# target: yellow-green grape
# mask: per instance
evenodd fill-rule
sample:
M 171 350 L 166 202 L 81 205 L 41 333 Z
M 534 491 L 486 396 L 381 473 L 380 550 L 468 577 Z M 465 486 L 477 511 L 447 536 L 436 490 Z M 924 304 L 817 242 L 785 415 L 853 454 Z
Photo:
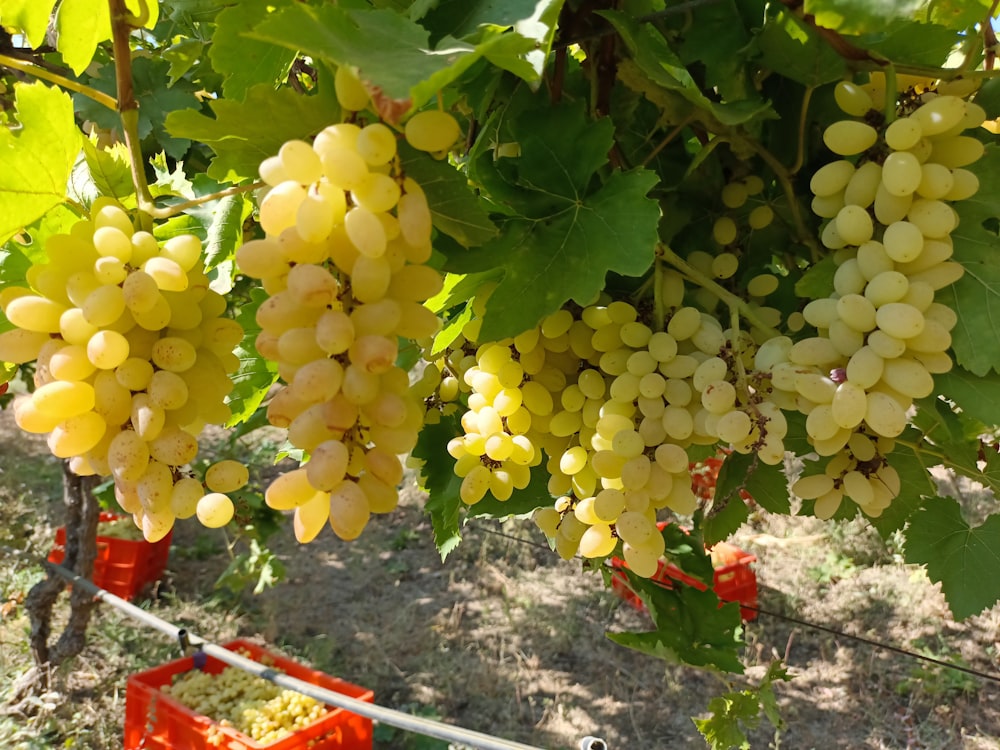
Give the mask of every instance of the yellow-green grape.
M 865 123 L 848 120 L 844 120 L 833 123 L 824 130 L 823 141 L 830 150 L 836 154 L 846 156 L 858 154 L 872 147 L 878 139 L 877 131 Z
M 358 484 L 350 480 L 344 480 L 330 493 L 329 522 L 331 527 L 338 537 L 346 541 L 355 539 L 360 535 L 367 524 L 370 516 L 368 500 L 364 492 Z
M 457 141 L 460 134 L 460 128 L 454 117 L 446 112 L 435 110 L 427 110 L 416 114 L 408 120 L 405 126 L 405 136 L 408 143 L 414 148 L 418 150 L 434 153 L 448 150 Z
M 923 136 L 923 131 L 918 120 L 911 117 L 901 117 L 891 123 L 885 130 L 884 137 L 887 145 L 895 151 L 907 151 L 915 147 Z
M 863 117 L 874 107 L 871 97 L 863 88 L 847 81 L 841 81 L 834 87 L 834 97 L 839 108 L 846 114 L 857 117 Z
M 54 427 L 48 438 L 48 446 L 53 455 L 60 458 L 68 458 L 86 453 L 99 443 L 106 431 L 107 425 L 104 419 L 99 415 L 91 411 L 86 412 L 68 418 Z
M 736 223 L 731 217 L 725 216 L 721 216 L 713 223 L 712 234 L 713 238 L 719 245 L 726 246 L 732 244 L 737 239 L 738 229 Z
M 380 123 L 374 123 L 363 127 L 358 134 L 355 146 L 357 152 L 364 160 L 368 164 L 372 166 L 381 166 L 389 163 L 396 154 L 396 136 L 388 127 Z
M 45 414 L 64 419 L 88 412 L 94 408 L 96 399 L 94 387 L 90 383 L 67 381 L 54 381 L 41 386 L 34 391 L 30 397 L 34 407 Z
M 249 472 L 246 466 L 235 460 L 228 459 L 211 464 L 206 471 L 205 478 L 205 484 L 210 491 L 220 493 L 233 492 L 245 486 L 249 480 Z
M 191 477 L 182 477 L 175 482 L 171 495 L 170 504 L 171 511 L 177 519 L 186 519 L 195 515 L 198 503 L 206 494 L 202 483 Z
M 846 205 L 836 214 L 836 229 L 841 238 L 849 245 L 860 245 L 872 238 L 874 227 L 872 219 L 866 210 L 859 206 L 853 205 Z
M 209 528 L 219 528 L 229 523 L 234 516 L 235 508 L 232 501 L 227 495 L 217 492 L 213 492 L 205 495 L 197 501 L 196 514 L 200 523 Z
M 810 189 L 813 194 L 820 197 L 834 196 L 843 192 L 855 174 L 856 169 L 853 163 L 847 160 L 839 160 L 828 163 L 815 172 L 810 181 Z
M 729 253 L 721 253 L 712 260 L 711 270 L 714 276 L 719 279 L 728 279 L 735 275 L 739 267 L 739 258 L 735 254 Z
M 754 208 L 750 213 L 748 217 L 748 223 L 751 228 L 755 230 L 760 230 L 765 228 L 772 223 L 774 216 L 773 210 L 768 205 L 762 205 Z
M 895 196 L 908 196 L 915 192 L 921 183 L 923 172 L 921 163 L 912 153 L 905 151 L 897 151 L 888 155 L 883 163 L 882 176 L 882 182 L 888 192 Z
M 731 182 L 724 186 L 721 192 L 721 199 L 724 205 L 729 208 L 735 209 L 744 205 L 748 196 L 748 192 L 746 186 L 741 182 Z
M 336 71 L 334 80 L 335 92 L 338 102 L 344 109 L 355 111 L 365 110 L 370 100 L 370 96 L 367 90 L 353 70 L 347 66 L 339 66 Z

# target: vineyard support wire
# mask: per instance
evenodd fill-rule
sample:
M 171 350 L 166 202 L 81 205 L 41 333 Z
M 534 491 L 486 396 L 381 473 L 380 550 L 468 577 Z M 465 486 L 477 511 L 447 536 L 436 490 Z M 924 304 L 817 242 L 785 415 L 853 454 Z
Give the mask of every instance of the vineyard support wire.
M 228 665 L 265 679 L 280 687 L 303 694 L 318 701 L 402 730 L 462 745 L 479 750 L 544 750 L 536 746 L 528 745 L 427 719 L 349 697 L 297 679 L 203 639 L 156 616 L 99 587 L 92 582 L 55 563 L 42 561 L 43 565 L 49 570 L 135 620 L 168 636 L 179 643 L 187 642 L 190 646 Z M 33 557 L 20 550 L 0 545 L 0 549 L 24 557 Z
M 886 650 L 916 660 L 924 661 L 946 668 L 1000 683 L 1000 674 L 984 672 L 976 669 L 905 649 L 901 647 L 845 632 L 841 630 L 765 609 L 747 603 L 739 602 L 741 608 L 807 628 L 855 641 L 876 648 Z M 472 530 L 504 538 L 508 540 L 549 550 L 549 546 L 475 524 L 471 524 L 467 527 Z

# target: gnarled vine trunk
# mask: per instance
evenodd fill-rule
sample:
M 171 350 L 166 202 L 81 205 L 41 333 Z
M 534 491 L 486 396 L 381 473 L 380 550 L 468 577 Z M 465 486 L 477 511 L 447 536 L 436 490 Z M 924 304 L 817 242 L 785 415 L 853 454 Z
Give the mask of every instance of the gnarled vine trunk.
M 31 623 L 30 646 L 35 665 L 18 681 L 11 703 L 26 706 L 25 698 L 48 689 L 50 671 L 81 652 L 86 642 L 86 633 L 96 600 L 82 589 L 74 588 L 70 595 L 70 615 L 67 624 L 55 643 L 50 645 L 53 607 L 65 585 L 65 580 L 50 571 L 46 577 L 33 586 L 26 597 L 25 606 Z M 70 472 L 68 462 L 63 462 L 63 493 L 66 510 L 66 531 L 65 558 L 62 564 L 84 578 L 92 579 L 97 549 L 96 541 L 99 507 L 93 491 L 98 481 L 98 477 L 81 477 Z

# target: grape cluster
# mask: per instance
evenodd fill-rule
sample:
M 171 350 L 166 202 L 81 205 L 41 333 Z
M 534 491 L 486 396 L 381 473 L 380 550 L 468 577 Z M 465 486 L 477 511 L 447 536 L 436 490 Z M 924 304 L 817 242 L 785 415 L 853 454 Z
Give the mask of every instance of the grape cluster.
M 405 370 L 396 366 L 399 339 L 426 339 L 438 331 L 439 319 L 421 303 L 441 290 L 441 275 L 425 264 L 431 255 L 431 216 L 424 192 L 400 169 L 394 131 L 378 121 L 363 127 L 348 123 L 334 124 L 318 134 L 312 143 L 291 140 L 259 167 L 268 189 L 260 201 L 260 223 L 266 236 L 246 242 L 235 254 L 242 273 L 260 280 L 269 297 L 258 308 L 256 348 L 261 355 L 276 362 L 283 385 L 266 406 L 270 424 L 286 429 L 289 442 L 304 453 L 300 468 L 277 477 L 264 494 L 271 508 L 294 511 L 294 529 L 299 542 L 310 542 L 327 522 L 341 539 L 354 539 L 362 532 L 372 513 L 387 513 L 396 507 L 403 468 L 397 456 L 413 449 L 425 416 Z M 442 148 L 443 139 L 457 138 L 457 123 L 442 112 L 423 112 L 410 119 L 405 135 L 418 149 Z M 439 125 L 443 116 L 451 125 Z
M 317 721 L 327 710 L 325 705 L 306 695 L 279 687 L 262 678 L 232 667 L 224 667 L 217 675 L 201 670 L 192 670 L 176 677 L 173 684 L 163 685 L 160 690 L 196 713 L 213 719 L 221 726 L 230 727 L 263 745 L 270 744 Z
M 693 307 L 678 307 L 657 331 L 642 321 L 638 309 L 623 301 L 609 301 L 574 310 L 562 309 L 544 319 L 539 326 L 513 338 L 481 344 L 472 355 L 460 349 L 446 359 L 447 366 L 468 390 L 468 408 L 461 419 L 464 434 L 448 443 L 457 475 L 463 477 L 460 494 L 466 504 L 478 503 L 487 492 L 502 502 L 530 481 L 530 467 L 544 465 L 555 505 L 536 511 L 535 522 L 553 541 L 560 556 L 603 557 L 613 552 L 620 538 L 627 564 L 639 575 L 653 575 L 664 549 L 656 524 L 658 510 L 687 515 L 696 510 L 687 447 L 723 442 L 772 464 L 782 461 L 787 424 L 781 411 L 763 397 L 767 380 L 752 370 L 756 346 L 750 336 L 723 329 L 715 319 Z M 448 399 L 459 389 L 457 383 L 448 385 Z
M 979 126 L 986 116 L 982 108 L 957 96 L 929 91 L 903 97 L 898 118 L 879 127 L 870 92 L 844 81 L 835 88 L 836 100 L 846 114 L 866 120 L 847 119 L 831 124 L 823 134 L 828 149 L 843 157 L 820 168 L 811 179 L 814 213 L 828 220 L 820 237 L 837 264 L 832 295 L 810 302 L 802 312 L 817 334 L 793 344 L 790 340 L 774 342 L 785 356 L 772 367 L 772 385 L 794 397 L 797 408 L 807 414 L 806 429 L 815 451 L 822 456 L 831 456 L 824 473 L 801 478 L 792 489 L 800 497 L 816 500 L 815 513 L 823 519 L 834 515 L 846 495 L 870 516 L 879 516 L 899 491 L 901 481 L 885 458 L 904 429 L 914 400 L 934 393 L 933 375 L 951 370 L 951 330 L 958 320 L 953 310 L 935 300 L 936 291 L 960 279 L 964 267 L 951 260 L 953 245 L 950 236 L 959 220 L 950 203 L 970 198 L 980 186 L 976 175 L 965 168 L 983 155 L 983 142 L 962 132 Z
M 0 307 L 16 329 L 0 334 L 0 359 L 18 364 L 35 361 L 34 391 L 15 400 L 14 414 L 17 425 L 29 433 L 48 433 L 48 446 L 54 455 L 68 460 L 75 474 L 113 476 L 117 500 L 151 542 L 164 537 L 176 520 L 197 514 L 206 525 L 223 526 L 233 515 L 233 503 L 224 493 L 243 485 L 231 476 L 206 488 L 181 470 L 198 455 L 197 437 L 206 424 L 224 424 L 231 415 L 225 399 L 233 386 L 228 375 L 239 367 L 233 351 L 244 335 L 240 325 L 223 315 L 227 307 L 224 298 L 210 289 L 202 265 L 202 248 L 199 238 L 182 234 L 160 245 L 151 233 L 134 230 L 129 216 L 115 203 L 103 199 L 95 204 L 91 219 L 77 222 L 67 234 L 55 234 L 45 242 L 46 263 L 33 265 L 27 272 L 27 287 L 8 286 L 0 295 Z

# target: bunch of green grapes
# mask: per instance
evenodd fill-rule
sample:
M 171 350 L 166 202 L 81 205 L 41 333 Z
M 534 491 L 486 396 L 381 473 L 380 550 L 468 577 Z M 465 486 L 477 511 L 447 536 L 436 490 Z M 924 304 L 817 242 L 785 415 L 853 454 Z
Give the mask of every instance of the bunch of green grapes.
M 832 457 L 823 474 L 801 478 L 793 489 L 800 497 L 816 500 L 816 514 L 824 519 L 833 515 L 846 495 L 870 516 L 879 516 L 899 491 L 901 482 L 886 457 L 905 428 L 913 401 L 934 393 L 933 375 L 950 371 L 951 329 L 958 323 L 954 310 L 934 300 L 936 292 L 960 279 L 964 268 L 952 260 L 952 233 L 959 219 L 951 204 L 972 197 L 980 186 L 976 175 L 965 168 L 983 155 L 983 142 L 963 132 L 981 126 L 986 116 L 981 107 L 954 95 L 931 91 L 904 97 L 893 122 L 876 127 L 879 117 L 869 91 L 844 81 L 836 86 L 836 99 L 846 114 L 856 117 L 831 124 L 824 133 L 824 141 L 833 153 L 845 157 L 819 168 L 811 180 L 814 213 L 827 219 L 821 238 L 837 263 L 832 295 L 808 303 L 802 315 L 818 334 L 795 343 L 783 342 L 787 360 L 773 364 L 772 386 L 794 396 L 797 407 L 807 415 L 806 429 L 817 454 Z
M 264 495 L 271 508 L 294 511 L 294 530 L 300 542 L 312 541 L 327 522 L 346 541 L 360 536 L 372 513 L 386 513 L 396 508 L 403 468 L 397 456 L 413 449 L 424 420 L 424 410 L 405 370 L 396 365 L 399 339 L 427 339 L 437 332 L 439 321 L 422 303 L 442 289 L 441 275 L 425 264 L 431 255 L 431 216 L 425 195 L 417 183 L 403 174 L 397 155 L 397 135 L 382 122 L 360 126 L 346 122 L 325 128 L 312 142 L 290 141 L 259 167 L 267 188 L 260 201 L 259 218 L 265 237 L 249 241 L 237 250 L 236 261 L 243 274 L 259 279 L 269 296 L 256 312 L 261 331 L 255 342 L 259 354 L 276 362 L 283 385 L 267 405 L 270 424 L 286 429 L 289 443 L 305 452 L 301 467 L 276 478 Z M 407 123 L 406 137 L 414 147 L 435 151 L 451 145 L 459 131 L 452 116 L 430 111 L 417 114 Z
M 327 710 L 325 705 L 308 696 L 278 686 L 260 677 L 232 667 L 224 667 L 217 675 L 201 670 L 192 670 L 176 677 L 172 684 L 163 685 L 160 690 L 193 711 L 216 721 L 219 725 L 230 727 L 261 744 L 269 744 L 311 724 L 321 718 Z
M 446 358 L 446 368 L 468 386 L 467 409 L 461 420 L 464 434 L 449 443 L 464 502 L 474 504 L 488 493 L 502 502 L 530 480 L 530 467 L 544 464 L 555 505 L 536 511 L 535 521 L 562 556 L 604 557 L 622 545 L 622 554 L 637 575 L 653 575 L 664 548 L 656 523 L 661 512 L 689 515 L 697 508 L 686 449 L 693 445 L 725 444 L 773 464 L 783 459 L 786 423 L 780 410 L 765 398 L 767 379 L 752 370 L 757 346 L 749 335 L 724 330 L 714 318 L 693 307 L 680 306 L 655 330 L 640 319 L 639 310 L 625 301 L 604 301 L 579 310 L 562 309 L 544 319 L 539 326 L 511 339 L 484 343 L 471 356 L 461 348 Z M 683 303 L 683 289 L 671 279 L 664 282 L 663 298 L 671 307 Z
M 223 526 L 233 515 L 232 501 L 223 493 L 238 489 L 246 480 L 245 468 L 233 474 L 232 467 L 216 470 L 208 489 L 182 470 L 198 455 L 197 437 L 207 424 L 223 424 L 232 416 L 225 400 L 233 385 L 228 375 L 239 367 L 233 351 L 244 335 L 238 323 L 223 316 L 227 302 L 210 288 L 202 266 L 202 244 L 196 236 L 180 235 L 160 245 L 150 232 L 134 231 L 130 217 L 113 201 L 97 201 L 91 219 L 78 221 L 67 234 L 52 235 L 45 243 L 46 262 L 35 264 L 27 271 L 27 287 L 9 287 L 0 294 L 0 307 L 16 329 L 0 334 L 0 360 L 20 364 L 35 361 L 35 390 L 15 400 L 14 415 L 19 428 L 32 433 L 48 433 L 48 445 L 53 455 L 68 460 L 75 474 L 113 476 L 118 501 L 151 542 L 164 537 L 176 519 L 196 515 L 207 526 Z

